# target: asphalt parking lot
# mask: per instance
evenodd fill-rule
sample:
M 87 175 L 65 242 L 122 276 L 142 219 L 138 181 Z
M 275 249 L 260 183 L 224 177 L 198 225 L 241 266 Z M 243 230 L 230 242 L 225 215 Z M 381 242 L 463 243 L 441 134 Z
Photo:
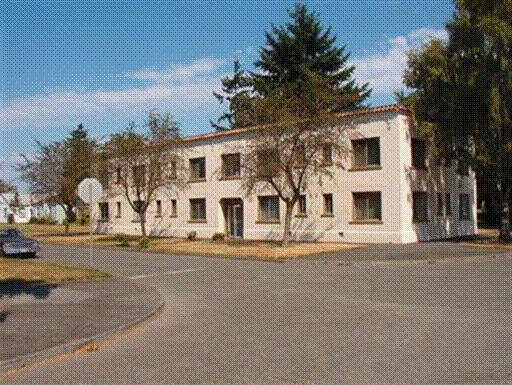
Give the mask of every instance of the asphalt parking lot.
M 440 263 L 400 263 L 339 265 L 334 257 L 278 264 L 271 263 L 188 257 L 178 257 L 128 251 L 97 249 L 93 260 L 96 267 L 155 287 L 165 299 L 165 309 L 147 324 L 103 342 L 99 351 L 51 360 L 5 374 L 1 382 L 24 383 L 348 383 L 453 383 L 468 382 L 503 383 L 512 381 L 512 261 L 503 254 L 495 258 L 478 258 L 465 261 L 459 259 Z M 80 264 L 87 264 L 87 249 L 63 246 L 44 246 L 40 260 Z

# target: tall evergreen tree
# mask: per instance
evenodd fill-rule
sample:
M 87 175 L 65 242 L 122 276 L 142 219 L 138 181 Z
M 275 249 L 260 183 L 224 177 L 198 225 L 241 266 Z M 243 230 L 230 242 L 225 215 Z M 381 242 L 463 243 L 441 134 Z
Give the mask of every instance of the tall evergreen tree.
M 324 29 L 317 14 L 309 11 L 305 5 L 298 3 L 289 15 L 293 21 L 282 26 L 272 26 L 271 31 L 266 33 L 266 45 L 259 49 L 259 59 L 253 63 L 260 72 L 246 72 L 242 70 L 239 63 L 235 62 L 233 77 L 224 78 L 222 82 L 222 94 L 213 93 L 221 103 L 225 101 L 229 103 L 229 111 L 219 118 L 218 123 L 226 120 L 229 126 L 224 126 L 211 122 L 212 126 L 218 130 L 243 127 L 250 124 L 253 119 L 246 116 L 247 111 L 251 110 L 251 103 L 262 97 L 274 94 L 275 90 L 283 88 L 301 90 L 301 86 L 290 86 L 298 83 L 308 84 L 312 75 L 321 77 L 330 88 L 339 93 L 346 101 L 331 111 L 357 108 L 368 98 L 371 92 L 367 83 L 359 87 L 352 75 L 356 67 L 346 65 L 351 53 L 345 53 L 345 46 L 335 47 L 336 36 L 331 34 L 331 28 Z
M 272 26 L 272 31 L 266 33 L 266 45 L 259 50 L 260 57 L 254 64 L 262 73 L 252 73 L 256 91 L 263 95 L 267 94 L 277 87 L 287 83 L 306 82 L 310 73 L 323 76 L 331 87 L 346 95 L 352 95 L 343 108 L 354 108 L 360 105 L 371 93 L 367 83 L 361 86 L 357 85 L 353 75 L 355 67 L 346 65 L 351 53 L 345 53 L 346 46 L 336 47 L 335 44 L 337 37 L 331 34 L 331 26 L 324 30 L 318 15 L 314 12 L 309 12 L 305 4 L 297 3 L 293 11 L 288 13 L 293 21 L 282 26 Z

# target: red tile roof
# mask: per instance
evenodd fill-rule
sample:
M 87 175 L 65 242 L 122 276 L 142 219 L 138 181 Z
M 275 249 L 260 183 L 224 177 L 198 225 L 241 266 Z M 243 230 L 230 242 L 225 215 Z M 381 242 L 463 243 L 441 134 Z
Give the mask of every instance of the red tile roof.
M 407 107 L 400 105 L 395 104 L 393 105 L 387 105 L 374 107 L 370 107 L 353 110 L 341 113 L 338 115 L 342 118 L 349 118 L 349 117 L 388 112 L 396 112 L 401 113 L 407 115 L 411 115 L 411 110 Z M 183 139 L 185 142 L 203 140 L 235 135 L 241 133 L 247 132 L 255 129 L 257 127 L 248 127 L 244 128 L 234 129 L 222 131 L 218 131 L 184 137 Z

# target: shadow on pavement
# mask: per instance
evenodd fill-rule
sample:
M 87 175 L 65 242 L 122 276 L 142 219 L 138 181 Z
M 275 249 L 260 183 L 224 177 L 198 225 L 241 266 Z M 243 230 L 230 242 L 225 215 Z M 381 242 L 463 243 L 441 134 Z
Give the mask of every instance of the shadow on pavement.
M 5 296 L 13 297 L 19 295 L 28 294 L 26 295 L 31 295 L 38 299 L 44 299 L 48 297 L 52 289 L 56 288 L 58 285 L 50 284 L 31 284 L 19 282 L 12 282 L 8 283 L 0 283 L 0 298 L 3 298 Z M 1 312 L 0 315 L 1 318 Z

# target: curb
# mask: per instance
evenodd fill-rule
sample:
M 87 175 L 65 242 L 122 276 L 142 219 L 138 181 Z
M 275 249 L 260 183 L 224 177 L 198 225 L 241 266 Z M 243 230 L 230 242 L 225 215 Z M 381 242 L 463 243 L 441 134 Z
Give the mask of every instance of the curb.
M 67 342 L 63 344 L 52 347 L 6 360 L 0 362 L 0 375 L 10 370 L 22 368 L 29 365 L 73 351 L 81 346 L 92 343 L 96 343 L 118 333 L 132 328 L 140 324 L 159 313 L 164 307 L 165 303 L 163 297 L 159 291 L 152 286 L 148 286 L 156 293 L 159 298 L 158 306 L 136 319 L 127 323 L 95 335 Z M 137 285 L 143 285 L 139 283 Z

